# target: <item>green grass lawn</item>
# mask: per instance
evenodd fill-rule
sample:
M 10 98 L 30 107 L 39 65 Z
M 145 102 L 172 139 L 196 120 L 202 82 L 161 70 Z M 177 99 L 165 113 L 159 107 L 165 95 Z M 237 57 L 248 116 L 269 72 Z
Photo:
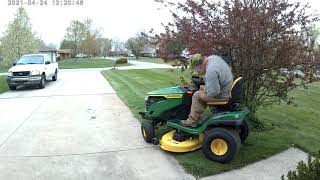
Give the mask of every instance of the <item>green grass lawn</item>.
M 97 68 L 112 67 L 114 62 L 115 61 L 104 59 L 84 59 L 80 58 L 82 59 L 77 59 L 76 61 L 73 59 L 65 59 L 58 62 L 59 64 L 59 68 L 62 69 L 70 69 L 87 68 Z M 128 64 L 123 64 L 125 65 L 121 65 L 121 66 L 130 65 Z M 117 66 L 119 66 L 118 64 Z
M 8 91 L 8 87 L 7 83 L 6 78 L 5 76 L 0 76 L 0 94 L 6 91 Z
M 259 111 L 257 115 L 259 119 L 268 125 L 268 130 L 261 132 L 253 131 L 241 148 L 240 152 L 235 160 L 227 164 L 223 164 L 212 162 L 205 158 L 201 150 L 183 154 L 169 153 L 167 154 L 174 156 L 185 169 L 197 177 L 201 177 L 219 173 L 233 169 L 242 167 L 250 163 L 263 159 L 280 152 L 292 146 L 298 147 L 314 155 L 320 148 L 319 138 L 320 136 L 320 120 L 319 122 L 320 112 L 318 106 L 320 103 L 320 83 L 313 83 L 307 90 L 303 89 L 298 89 L 291 93 L 295 100 L 297 106 L 277 105 Z M 119 96 L 128 106 L 137 118 L 141 121 L 138 112 L 144 110 L 144 95 L 149 91 L 165 87 L 179 85 L 179 74 L 178 70 L 162 70 L 155 69 L 151 70 L 136 70 L 120 71 L 114 70 L 102 72 L 103 74 L 117 92 Z

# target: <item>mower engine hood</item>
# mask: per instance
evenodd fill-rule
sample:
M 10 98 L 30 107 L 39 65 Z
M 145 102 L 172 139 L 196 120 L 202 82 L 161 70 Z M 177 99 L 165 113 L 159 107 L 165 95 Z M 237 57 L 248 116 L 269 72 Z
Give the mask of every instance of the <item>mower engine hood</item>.
M 149 96 L 163 96 L 167 98 L 181 98 L 183 93 L 185 93 L 181 90 L 180 86 L 176 86 L 178 87 L 173 87 L 165 88 L 149 92 L 149 93 L 146 94 Z

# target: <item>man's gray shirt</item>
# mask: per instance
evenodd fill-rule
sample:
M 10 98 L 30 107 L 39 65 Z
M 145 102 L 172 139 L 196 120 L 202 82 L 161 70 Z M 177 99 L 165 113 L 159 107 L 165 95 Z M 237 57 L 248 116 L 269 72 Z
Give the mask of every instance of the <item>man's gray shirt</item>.
M 223 59 L 218 56 L 214 55 L 208 57 L 208 63 L 206 68 L 205 81 L 205 94 L 210 97 L 215 98 L 224 98 L 228 97 L 229 90 L 231 89 L 233 81 L 233 76 L 231 70 L 231 69 L 228 65 Z

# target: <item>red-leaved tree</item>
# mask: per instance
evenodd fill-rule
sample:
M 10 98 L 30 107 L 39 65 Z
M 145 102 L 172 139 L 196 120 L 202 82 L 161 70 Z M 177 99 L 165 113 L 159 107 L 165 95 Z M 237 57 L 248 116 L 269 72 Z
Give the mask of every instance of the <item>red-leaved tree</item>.
M 308 83 L 315 81 L 315 65 L 316 61 L 313 50 L 310 46 L 310 33 L 311 24 L 318 20 L 316 14 L 307 14 L 308 6 L 297 3 L 290 3 L 286 0 L 226 0 L 222 1 L 194 0 L 187 0 L 183 3 L 168 3 L 168 8 L 172 7 L 172 12 L 174 21 L 165 27 L 165 33 L 157 35 L 159 46 L 158 52 L 160 57 L 167 59 L 179 59 L 178 55 L 183 48 L 187 48 L 191 53 L 200 53 L 205 55 L 216 54 L 229 54 L 232 60 L 230 64 L 235 77 L 243 76 L 245 83 L 245 104 L 249 107 L 254 114 L 259 107 L 269 105 L 283 101 L 289 103 L 293 100 L 288 96 L 288 92 L 300 86 L 304 86 Z

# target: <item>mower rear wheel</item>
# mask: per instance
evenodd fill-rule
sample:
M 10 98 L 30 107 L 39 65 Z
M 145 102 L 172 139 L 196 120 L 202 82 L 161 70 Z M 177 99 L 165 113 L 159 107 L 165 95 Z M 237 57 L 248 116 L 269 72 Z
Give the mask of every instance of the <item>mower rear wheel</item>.
M 147 121 L 143 121 L 141 124 L 141 132 L 144 139 L 147 143 L 152 143 L 154 136 L 155 138 L 154 128 L 151 122 Z
M 204 139 L 202 147 L 203 152 L 207 158 L 213 161 L 224 163 L 231 161 L 236 155 L 239 152 L 241 144 L 241 140 L 238 133 L 235 130 L 231 129 L 219 128 L 215 128 L 205 133 Z
M 250 132 L 249 124 L 248 120 L 249 121 L 248 119 L 244 119 L 243 122 L 243 123 L 240 127 L 240 133 L 239 135 L 242 143 L 246 140 Z

